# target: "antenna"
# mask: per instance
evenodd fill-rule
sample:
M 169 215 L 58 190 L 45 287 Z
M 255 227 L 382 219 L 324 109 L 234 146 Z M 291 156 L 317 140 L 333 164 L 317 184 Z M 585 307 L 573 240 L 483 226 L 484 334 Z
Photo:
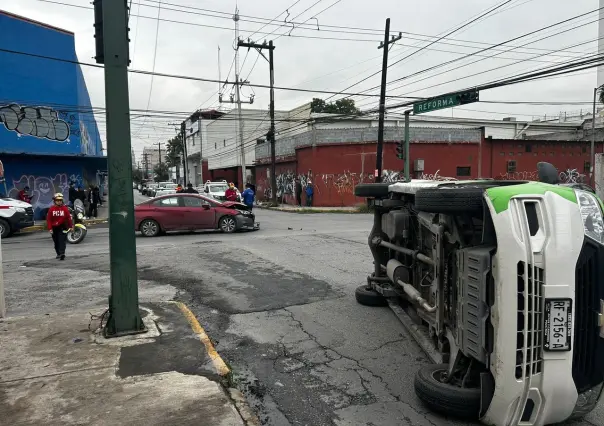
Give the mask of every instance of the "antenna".
M 218 78 L 219 96 L 221 92 L 221 70 L 220 51 L 220 47 L 218 44 Z

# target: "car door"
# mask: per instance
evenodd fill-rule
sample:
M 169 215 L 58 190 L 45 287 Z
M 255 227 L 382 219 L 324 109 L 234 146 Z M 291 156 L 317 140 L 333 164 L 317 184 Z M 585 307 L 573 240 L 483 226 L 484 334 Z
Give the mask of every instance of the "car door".
M 184 208 L 180 205 L 178 197 L 174 196 L 172 197 L 163 197 L 153 202 L 153 216 L 164 230 L 169 230 L 182 229 L 184 220 Z
M 185 219 L 190 225 L 192 229 L 213 229 L 215 226 L 215 209 L 212 202 L 202 197 L 193 195 L 182 196 L 181 198 L 183 202 L 185 211 Z

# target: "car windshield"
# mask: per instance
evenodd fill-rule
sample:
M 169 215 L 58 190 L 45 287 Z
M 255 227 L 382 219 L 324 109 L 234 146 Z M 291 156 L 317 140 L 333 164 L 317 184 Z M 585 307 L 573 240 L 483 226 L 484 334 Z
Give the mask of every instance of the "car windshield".
M 173 189 L 177 188 L 178 185 L 173 183 L 169 183 L 171 184 L 166 184 L 165 187 L 167 189 Z
M 215 185 L 210 185 L 210 192 L 224 192 L 228 189 L 228 185 L 224 184 L 217 184 Z

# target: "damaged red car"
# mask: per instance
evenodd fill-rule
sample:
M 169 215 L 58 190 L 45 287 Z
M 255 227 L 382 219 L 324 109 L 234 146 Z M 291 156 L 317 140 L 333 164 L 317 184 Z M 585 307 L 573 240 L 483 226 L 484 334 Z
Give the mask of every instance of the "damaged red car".
M 219 230 L 225 233 L 231 233 L 242 230 L 259 230 L 259 224 L 255 222 L 255 216 L 245 204 L 227 201 L 221 202 L 196 194 L 172 194 L 155 198 L 135 206 L 135 229 L 146 237 L 152 237 L 164 234 L 170 231 Z

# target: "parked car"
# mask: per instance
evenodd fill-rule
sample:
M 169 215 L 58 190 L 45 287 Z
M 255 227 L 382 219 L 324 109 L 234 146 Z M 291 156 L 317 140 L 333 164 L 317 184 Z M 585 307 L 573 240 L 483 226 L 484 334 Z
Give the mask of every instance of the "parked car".
M 180 194 L 163 195 L 135 206 L 135 229 L 141 232 L 144 237 L 153 237 L 169 231 L 186 230 L 218 229 L 225 233 L 231 233 L 241 230 L 259 230 L 259 224 L 255 222 L 255 215 L 243 204 L 235 202 L 219 202 L 199 194 Z
M 360 304 L 371 306 L 389 306 L 434 363 L 420 367 L 415 376 L 415 392 L 428 408 L 448 416 L 480 421 L 492 426 L 554 424 L 583 417 L 595 408 L 604 391 L 604 229 L 603 204 L 590 187 L 574 184 L 560 184 L 557 171 L 550 163 L 538 163 L 540 182 L 483 180 L 467 181 L 415 180 L 393 183 L 358 184 L 354 195 L 368 198 L 374 208 L 374 222 L 367 242 L 375 265 L 366 285 L 356 288 L 355 297 Z M 398 362 L 408 362 L 402 355 Z M 376 328 L 385 326 L 377 321 Z
M 30 204 L 22 201 L 9 198 L 0 198 L 0 238 L 6 238 L 20 230 L 34 225 L 34 215 L 33 206 Z
M 144 193 L 144 195 L 146 195 L 150 197 L 155 197 L 156 192 L 159 186 L 157 183 L 151 183 L 150 185 L 149 183 Z
M 206 196 L 214 199 L 220 201 L 226 201 L 225 193 L 228 188 L 228 184 L 226 180 L 213 182 L 207 180 L 203 188 L 203 192 Z M 241 201 L 241 195 L 240 191 L 236 187 L 237 197 L 237 201 Z
M 160 186 L 155 192 L 154 197 L 157 197 L 165 195 L 176 194 L 176 189 L 161 188 Z

